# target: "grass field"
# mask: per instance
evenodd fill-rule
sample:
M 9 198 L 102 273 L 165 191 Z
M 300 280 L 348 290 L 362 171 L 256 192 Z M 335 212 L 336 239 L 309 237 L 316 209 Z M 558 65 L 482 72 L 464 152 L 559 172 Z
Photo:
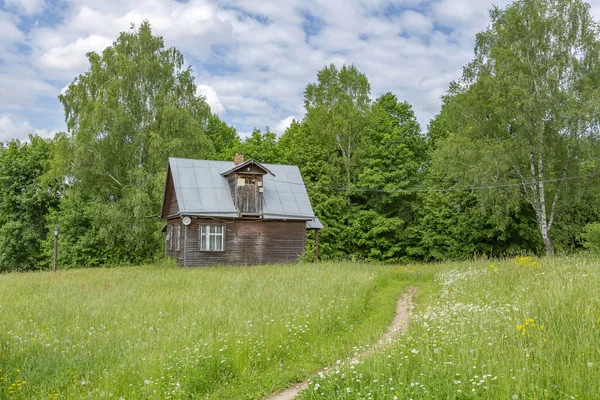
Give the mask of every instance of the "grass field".
M 326 366 L 336 365 L 334 372 L 311 378 L 309 389 L 300 395 L 307 399 L 600 399 L 600 262 L 592 257 L 537 259 L 521 258 L 498 262 L 482 261 L 411 267 L 389 267 L 359 264 L 307 264 L 241 268 L 184 269 L 150 266 L 131 268 L 73 270 L 57 273 L 0 274 L 0 399 L 78 399 L 83 398 L 164 399 L 195 398 L 234 399 L 259 399 L 302 380 Z M 419 286 L 410 332 L 379 352 L 347 366 L 346 358 L 378 340 L 392 319 L 396 300 L 407 286 Z
M 398 339 L 391 347 L 353 365 L 343 365 L 330 375 L 315 378 L 303 395 L 305 399 L 600 399 L 600 263 L 597 259 L 582 258 L 533 259 L 522 258 L 501 262 L 478 262 L 441 265 L 433 286 L 420 296 L 420 304 L 413 317 L 409 334 Z
M 76 399 L 83 398 L 144 399 L 213 398 L 254 399 L 266 396 L 353 352 L 354 348 L 377 340 L 393 316 L 396 299 L 406 286 L 431 279 L 431 272 L 424 270 L 419 272 L 405 268 L 347 264 L 302 264 L 263 267 L 233 268 L 185 269 L 149 266 L 130 268 L 69 270 L 55 274 L 44 272 L 0 275 L 0 399 Z

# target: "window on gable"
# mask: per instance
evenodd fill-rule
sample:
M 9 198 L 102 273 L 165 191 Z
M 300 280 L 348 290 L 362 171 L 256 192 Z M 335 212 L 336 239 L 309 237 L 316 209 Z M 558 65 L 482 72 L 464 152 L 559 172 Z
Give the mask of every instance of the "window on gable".
M 224 251 L 225 226 L 215 225 L 200 225 L 200 251 Z

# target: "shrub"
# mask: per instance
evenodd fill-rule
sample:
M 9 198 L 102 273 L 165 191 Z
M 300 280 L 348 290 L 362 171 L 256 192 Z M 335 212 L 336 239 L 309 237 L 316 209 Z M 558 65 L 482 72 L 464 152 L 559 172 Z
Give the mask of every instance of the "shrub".
M 583 231 L 581 235 L 583 242 L 584 248 L 594 253 L 600 253 L 600 222 L 595 222 L 593 223 L 587 224 Z

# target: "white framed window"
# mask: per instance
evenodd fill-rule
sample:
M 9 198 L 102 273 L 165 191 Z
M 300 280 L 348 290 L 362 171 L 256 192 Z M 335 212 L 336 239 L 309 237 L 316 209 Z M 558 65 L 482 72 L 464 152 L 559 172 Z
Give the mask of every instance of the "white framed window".
M 200 225 L 200 251 L 224 251 L 225 226 L 217 225 Z
M 169 251 L 173 250 L 173 225 L 168 225 L 167 228 L 167 233 L 166 237 L 167 247 Z
M 175 225 L 175 251 L 180 251 L 181 243 L 181 239 L 180 241 L 181 235 L 181 226 L 182 225 L 179 224 Z

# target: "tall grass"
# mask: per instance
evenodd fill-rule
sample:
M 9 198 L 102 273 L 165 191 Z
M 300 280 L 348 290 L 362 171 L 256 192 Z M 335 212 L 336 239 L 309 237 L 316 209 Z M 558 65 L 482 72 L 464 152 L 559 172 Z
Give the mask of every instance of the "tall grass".
M 478 262 L 443 265 L 436 277 L 435 291 L 427 306 L 420 307 L 414 315 L 409 334 L 400 338 L 388 349 L 353 365 L 343 365 L 333 374 L 314 379 L 302 397 L 306 399 L 530 399 L 600 399 L 600 264 L 598 260 L 583 257 L 534 260 L 528 257 L 501 262 Z
M 322 264 L 318 265 L 290 265 L 244 268 L 181 269 L 151 266 L 131 268 L 71 270 L 54 275 L 46 272 L 0 275 L 0 398 L 70 399 L 75 398 L 173 399 L 195 397 L 249 399 L 259 398 L 309 376 L 313 372 L 353 352 L 355 348 L 377 340 L 392 318 L 396 298 L 413 279 L 428 279 L 427 272 L 418 275 L 406 269 L 363 265 Z

